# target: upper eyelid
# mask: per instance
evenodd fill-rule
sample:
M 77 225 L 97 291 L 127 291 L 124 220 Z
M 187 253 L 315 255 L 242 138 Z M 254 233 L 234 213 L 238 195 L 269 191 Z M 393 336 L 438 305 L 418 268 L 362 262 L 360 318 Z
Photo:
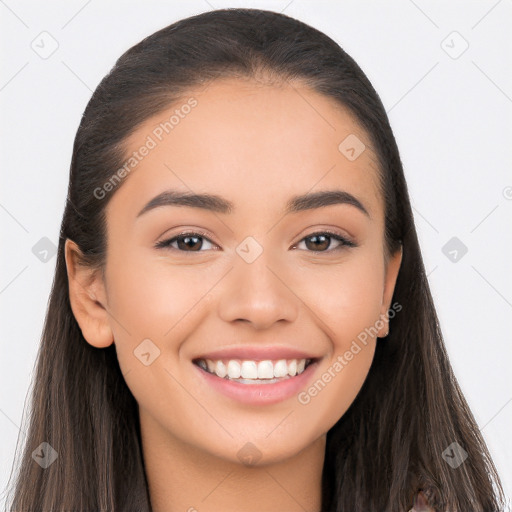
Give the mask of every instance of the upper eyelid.
M 346 242 L 356 243 L 355 239 L 347 234 L 341 233 L 333 229 L 325 228 L 321 228 L 302 236 L 294 245 L 295 245 L 307 238 L 317 235 L 322 234 L 326 234 L 332 237 L 337 237 L 341 239 Z

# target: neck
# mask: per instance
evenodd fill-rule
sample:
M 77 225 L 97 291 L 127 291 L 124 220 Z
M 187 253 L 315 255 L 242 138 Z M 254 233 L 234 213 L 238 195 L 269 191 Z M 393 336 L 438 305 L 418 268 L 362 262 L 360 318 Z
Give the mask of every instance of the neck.
M 141 431 L 144 462 L 153 512 L 240 512 L 242 508 L 246 512 L 280 512 L 284 510 L 288 512 L 321 511 L 322 476 L 326 438 L 325 434 L 291 458 L 262 466 L 256 465 L 251 466 L 221 458 L 177 439 L 168 432 L 160 429 L 150 420 L 141 418 Z

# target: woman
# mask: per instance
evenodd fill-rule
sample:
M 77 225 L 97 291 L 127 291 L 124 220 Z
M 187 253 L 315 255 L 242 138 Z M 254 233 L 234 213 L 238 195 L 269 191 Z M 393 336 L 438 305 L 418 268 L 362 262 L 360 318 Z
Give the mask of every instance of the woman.
M 187 18 L 154 33 L 126 52 L 97 87 L 83 115 L 74 144 L 68 196 L 61 229 L 56 270 L 37 365 L 29 430 L 13 497 L 12 510 L 296 511 L 497 511 L 504 505 L 499 477 L 449 363 L 425 273 L 398 149 L 380 98 L 354 60 L 326 35 L 285 15 L 254 9 L 223 9 Z

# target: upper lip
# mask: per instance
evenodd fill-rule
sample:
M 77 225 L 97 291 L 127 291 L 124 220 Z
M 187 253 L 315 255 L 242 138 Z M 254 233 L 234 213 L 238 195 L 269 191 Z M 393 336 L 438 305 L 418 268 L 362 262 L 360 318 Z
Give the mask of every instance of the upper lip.
M 248 346 L 244 347 L 228 347 L 197 356 L 193 360 L 207 359 L 214 360 L 227 360 L 231 359 L 250 360 L 260 361 L 265 360 L 298 359 L 317 359 L 318 357 L 292 347 L 274 346 L 265 347 L 259 346 Z

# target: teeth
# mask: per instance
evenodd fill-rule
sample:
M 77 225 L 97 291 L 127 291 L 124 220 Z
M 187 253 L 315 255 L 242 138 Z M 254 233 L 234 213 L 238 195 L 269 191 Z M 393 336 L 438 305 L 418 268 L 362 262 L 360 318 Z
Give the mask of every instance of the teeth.
M 288 368 L 286 362 L 286 360 L 278 360 L 274 365 L 274 377 L 278 378 L 286 376 L 288 373 Z
M 227 367 L 227 373 L 228 377 L 232 379 L 239 378 L 241 377 L 241 369 L 240 365 L 237 361 L 231 360 L 230 360 Z
M 223 362 L 219 360 L 216 364 L 212 373 L 214 373 L 218 376 L 222 378 L 226 377 L 227 373 L 227 369 Z
M 258 363 L 258 379 L 271 379 L 274 377 L 274 373 L 272 361 L 268 360 L 264 361 L 262 361 Z
M 207 371 L 221 378 L 255 380 L 272 380 L 299 375 L 305 370 L 306 364 L 311 361 L 304 359 L 280 360 L 275 361 L 267 360 L 262 361 L 244 360 L 234 360 L 224 361 L 220 360 L 214 361 L 207 359 L 198 361 L 198 365 Z
M 241 367 L 241 377 L 245 379 L 254 379 L 258 378 L 258 370 L 257 365 L 255 361 L 243 361 Z

